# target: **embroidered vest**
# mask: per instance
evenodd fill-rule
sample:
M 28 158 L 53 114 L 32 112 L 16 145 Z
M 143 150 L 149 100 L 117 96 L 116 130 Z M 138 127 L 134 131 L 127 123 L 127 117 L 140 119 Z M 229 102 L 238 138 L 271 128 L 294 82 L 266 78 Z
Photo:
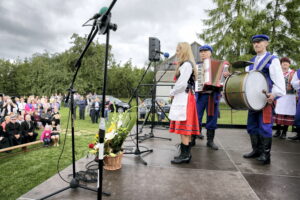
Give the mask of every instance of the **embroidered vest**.
M 291 81 L 295 72 L 296 71 L 292 70 L 290 71 L 285 74 L 284 75 L 285 82 L 286 88 L 286 94 L 295 94 L 295 90 L 292 88 Z
M 259 70 L 264 74 L 267 80 L 269 88 L 269 92 L 270 91 L 272 90 L 273 82 L 270 77 L 269 70 L 269 68 L 271 64 L 273 59 L 277 57 L 273 55 L 265 65 L 266 66 L 262 66 L 268 58 L 268 57 L 272 55 L 268 52 L 266 54 L 256 67 L 254 67 L 254 64 L 250 65 L 249 67 L 249 71 L 258 70 Z M 255 62 L 255 60 L 257 56 L 255 56 L 249 61 L 254 62 Z M 262 67 L 264 67 L 261 70 L 259 69 Z

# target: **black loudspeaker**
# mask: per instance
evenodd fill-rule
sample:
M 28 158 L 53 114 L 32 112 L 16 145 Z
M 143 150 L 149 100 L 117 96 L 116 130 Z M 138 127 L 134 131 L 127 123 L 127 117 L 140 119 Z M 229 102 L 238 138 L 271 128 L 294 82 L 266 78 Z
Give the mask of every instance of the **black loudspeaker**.
M 160 52 L 160 43 L 159 39 L 153 37 L 149 37 L 149 61 L 159 61 L 160 59 L 160 54 L 157 52 Z

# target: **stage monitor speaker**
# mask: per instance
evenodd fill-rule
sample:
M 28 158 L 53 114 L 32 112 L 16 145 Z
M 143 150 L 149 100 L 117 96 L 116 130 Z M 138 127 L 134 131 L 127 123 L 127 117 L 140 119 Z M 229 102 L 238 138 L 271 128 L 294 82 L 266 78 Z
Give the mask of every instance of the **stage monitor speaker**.
M 160 54 L 157 52 L 160 52 L 160 43 L 159 39 L 158 39 L 154 37 L 149 37 L 149 61 L 159 61 L 160 59 Z

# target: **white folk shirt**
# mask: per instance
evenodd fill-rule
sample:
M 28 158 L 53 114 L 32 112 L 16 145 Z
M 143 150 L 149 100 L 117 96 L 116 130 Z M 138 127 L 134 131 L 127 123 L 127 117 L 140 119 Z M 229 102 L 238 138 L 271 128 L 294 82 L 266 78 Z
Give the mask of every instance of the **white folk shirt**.
M 285 115 L 289 115 L 294 116 L 296 113 L 296 95 L 294 94 L 286 94 L 278 99 L 276 103 L 275 112 L 276 114 Z M 293 71 L 289 69 L 287 76 Z M 293 79 L 296 75 L 297 77 L 296 72 L 293 77 Z
M 284 96 L 286 93 L 284 75 L 283 77 L 283 72 L 281 67 L 280 62 L 278 58 L 274 58 L 271 63 L 269 67 L 269 71 L 270 77 L 273 82 L 273 85 L 271 93 L 276 97 Z M 254 68 L 258 65 L 262 58 L 263 59 L 265 57 L 267 52 L 261 55 L 257 55 L 257 56 L 254 63 Z M 249 66 L 247 66 L 245 70 L 247 72 L 249 72 Z
M 188 62 L 186 62 L 179 68 L 180 74 L 180 75 L 178 79 L 177 79 L 173 88 L 170 92 L 170 96 L 174 96 L 170 110 L 169 114 L 169 118 L 174 121 L 185 121 L 186 119 L 187 111 L 188 93 L 186 93 L 186 89 L 188 85 L 188 81 L 193 71 L 192 65 Z
M 300 89 L 300 82 L 299 78 L 297 74 L 297 71 L 296 71 L 291 81 L 291 84 L 293 88 L 297 91 Z

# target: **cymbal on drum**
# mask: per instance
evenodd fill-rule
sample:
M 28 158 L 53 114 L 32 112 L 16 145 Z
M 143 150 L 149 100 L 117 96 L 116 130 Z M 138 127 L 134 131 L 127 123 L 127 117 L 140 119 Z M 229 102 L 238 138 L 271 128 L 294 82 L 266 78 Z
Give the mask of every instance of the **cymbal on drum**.
M 244 68 L 249 65 L 254 64 L 253 62 L 245 61 L 237 61 L 233 63 L 232 66 L 234 68 Z

